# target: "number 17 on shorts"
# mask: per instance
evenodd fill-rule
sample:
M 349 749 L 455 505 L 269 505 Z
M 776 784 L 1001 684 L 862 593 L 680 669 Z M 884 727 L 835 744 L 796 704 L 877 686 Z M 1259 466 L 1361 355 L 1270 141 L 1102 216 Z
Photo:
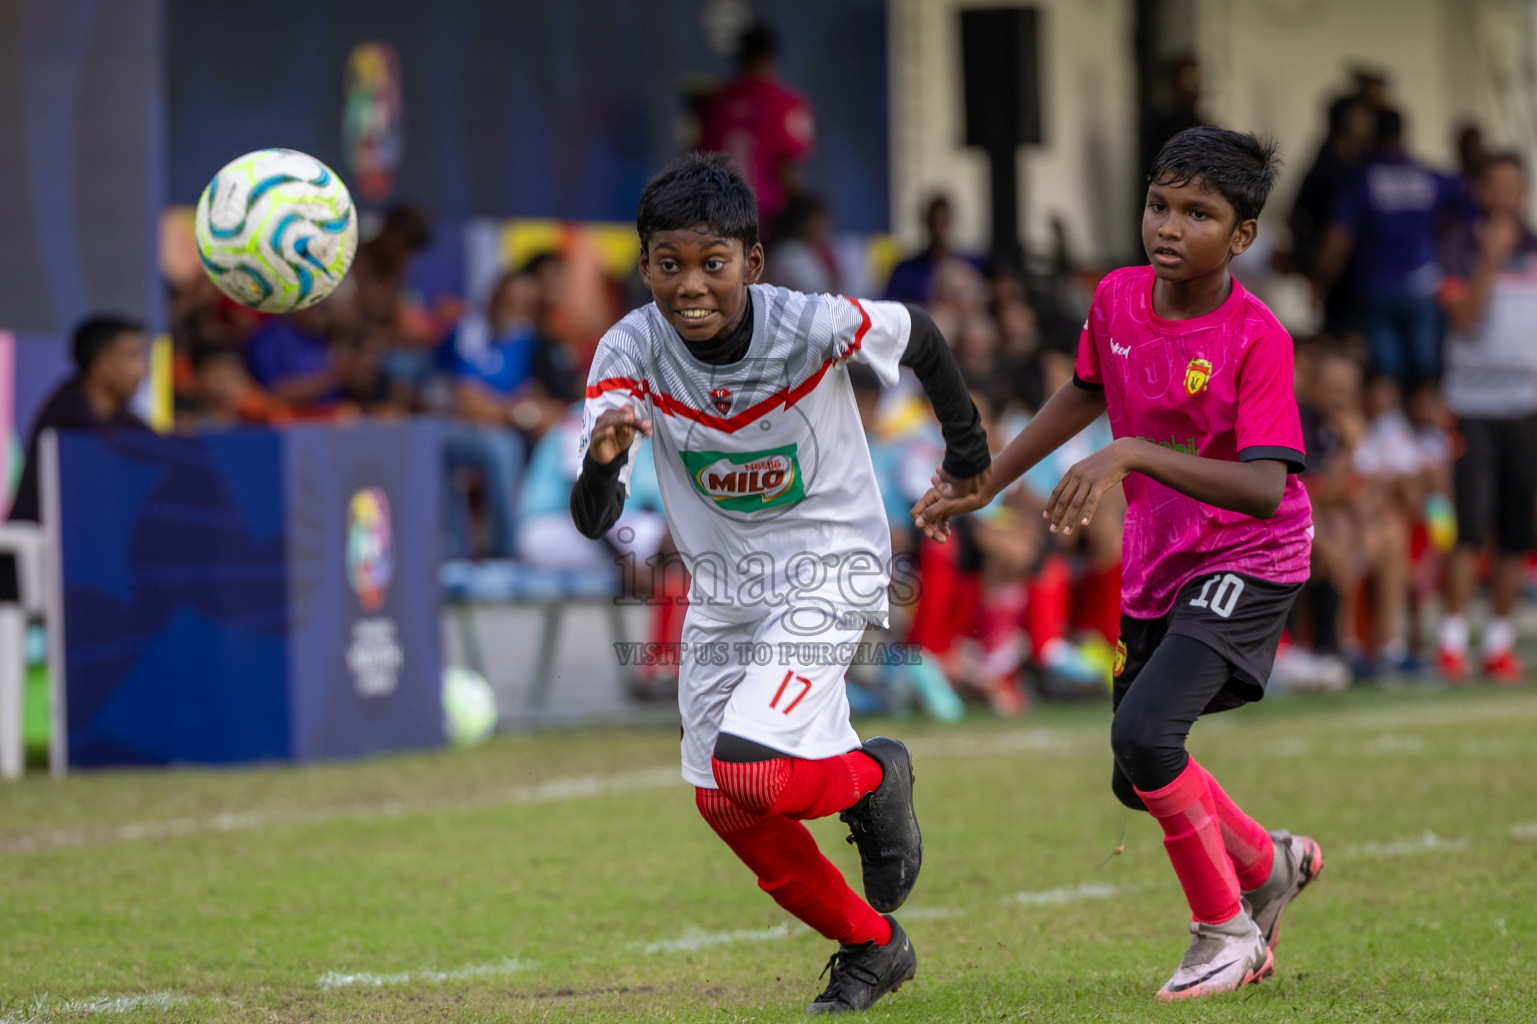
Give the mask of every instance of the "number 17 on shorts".
M 772 664 L 749 667 L 728 698 L 719 731 L 740 736 L 794 756 L 812 759 L 834 756 L 859 746 L 859 738 L 850 724 L 845 678 L 848 665 L 839 663 L 820 664 L 776 659 Z

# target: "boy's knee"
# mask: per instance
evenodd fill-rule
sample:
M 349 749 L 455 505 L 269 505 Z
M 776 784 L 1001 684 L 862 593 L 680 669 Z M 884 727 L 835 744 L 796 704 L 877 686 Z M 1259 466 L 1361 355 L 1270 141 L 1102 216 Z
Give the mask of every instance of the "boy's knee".
M 696 791 L 696 807 L 701 815 L 714 831 L 721 835 L 743 831 L 762 822 L 762 816 L 737 804 L 723 790 L 698 787 Z
M 1136 716 L 1118 713 L 1113 720 L 1111 730 L 1111 745 L 1119 775 L 1126 777 L 1128 785 L 1147 790 L 1160 788 L 1176 776 L 1185 757 L 1182 743 L 1173 742 L 1160 722 L 1148 716 Z M 1117 790 L 1117 795 L 1126 805 L 1142 810 L 1140 799 L 1134 805 Z
M 1119 712 L 1113 719 L 1111 729 L 1111 748 L 1118 765 L 1136 765 L 1156 756 L 1157 738 L 1147 719 Z
M 754 815 L 765 815 L 789 782 L 790 760 L 779 752 L 743 738 L 723 733 L 718 739 L 712 759 L 712 772 L 720 791 L 731 801 Z
M 1111 787 L 1115 796 L 1123 805 L 1132 810 L 1141 811 L 1146 811 L 1146 806 L 1136 792 L 1132 783 L 1117 766 L 1113 770 Z

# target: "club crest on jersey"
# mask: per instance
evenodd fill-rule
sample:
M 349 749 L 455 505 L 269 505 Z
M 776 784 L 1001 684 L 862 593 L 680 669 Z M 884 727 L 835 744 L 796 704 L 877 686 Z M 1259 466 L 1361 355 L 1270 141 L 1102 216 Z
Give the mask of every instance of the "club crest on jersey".
M 791 444 L 772 449 L 745 453 L 727 453 L 712 451 L 680 451 L 681 456 L 697 489 L 717 506 L 731 511 L 752 512 L 794 503 L 804 496 L 804 485 L 795 445 Z
M 1195 358 L 1190 361 L 1187 367 L 1184 383 L 1188 396 L 1195 397 L 1206 391 L 1213 368 L 1210 361 L 1202 358 Z
M 710 397 L 717 411 L 723 416 L 728 415 L 731 409 L 733 399 L 731 391 L 726 388 L 718 388 L 710 391 Z
M 1118 677 L 1121 675 L 1125 668 L 1127 657 L 1127 649 L 1123 640 L 1118 639 L 1115 646 L 1112 666 L 1113 676 Z

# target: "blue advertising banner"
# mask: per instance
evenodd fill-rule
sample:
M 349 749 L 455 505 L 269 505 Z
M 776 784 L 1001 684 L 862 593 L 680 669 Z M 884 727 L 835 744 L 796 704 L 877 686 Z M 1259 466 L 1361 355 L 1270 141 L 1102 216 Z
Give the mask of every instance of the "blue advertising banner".
M 503 0 L 270 0 L 260 6 L 262 23 L 282 30 L 253 32 L 251 19 L 207 0 L 165 0 L 169 201 L 193 205 L 215 171 L 235 156 L 256 148 L 282 146 L 307 151 L 337 169 L 364 208 L 413 199 L 444 219 L 525 217 L 630 222 L 645 181 L 686 144 L 686 117 L 693 94 L 721 85 L 735 74 L 730 50 L 758 8 L 781 36 L 780 76 L 809 99 L 817 120 L 815 148 L 805 174 L 807 185 L 827 197 L 840 230 L 864 233 L 886 230 L 888 219 L 888 104 L 885 0 L 778 0 L 770 5 L 718 0 L 573 0 L 513 4 Z
M 441 458 L 436 428 L 390 424 L 299 428 L 285 432 L 284 490 L 288 577 L 292 757 L 303 760 L 355 756 L 381 750 L 431 745 L 442 740 L 437 613 Z
M 143 434 L 60 434 L 59 455 L 67 735 L 70 765 L 82 766 L 331 758 L 440 745 L 443 741 L 435 579 L 439 466 L 437 428 L 426 423 L 233 431 L 182 439 Z

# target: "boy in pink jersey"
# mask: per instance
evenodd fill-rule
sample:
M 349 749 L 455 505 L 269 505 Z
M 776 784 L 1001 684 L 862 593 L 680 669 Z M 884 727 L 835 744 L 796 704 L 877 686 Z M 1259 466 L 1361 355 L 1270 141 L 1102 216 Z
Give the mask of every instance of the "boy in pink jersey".
M 1123 481 L 1126 498 L 1121 635 L 1115 658 L 1112 789 L 1124 805 L 1151 813 L 1165 831 L 1165 846 L 1192 911 L 1192 941 L 1177 971 L 1157 994 L 1164 1001 L 1229 991 L 1271 975 L 1282 910 L 1323 868 L 1318 843 L 1282 830 L 1266 833 L 1184 749 L 1189 730 L 1198 717 L 1261 699 L 1287 615 L 1308 572 L 1312 532 L 1310 501 L 1297 478 L 1305 459 L 1293 384 L 1292 340 L 1270 311 L 1228 274 L 1228 262 L 1250 246 L 1277 168 L 1274 144 L 1209 125 L 1185 130 L 1165 144 L 1150 172 L 1141 236 L 1151 265 L 1115 271 L 1098 286 L 1080 341 L 1074 381 L 1062 387 L 993 463 L 989 484 L 977 495 L 959 496 L 941 479 L 913 508 L 915 523 L 937 541 L 948 536 L 950 517 L 974 510 L 1107 410 L 1116 441 L 1072 467 L 1048 499 L 1050 530 L 1067 534 L 1088 525 L 1104 492 Z

